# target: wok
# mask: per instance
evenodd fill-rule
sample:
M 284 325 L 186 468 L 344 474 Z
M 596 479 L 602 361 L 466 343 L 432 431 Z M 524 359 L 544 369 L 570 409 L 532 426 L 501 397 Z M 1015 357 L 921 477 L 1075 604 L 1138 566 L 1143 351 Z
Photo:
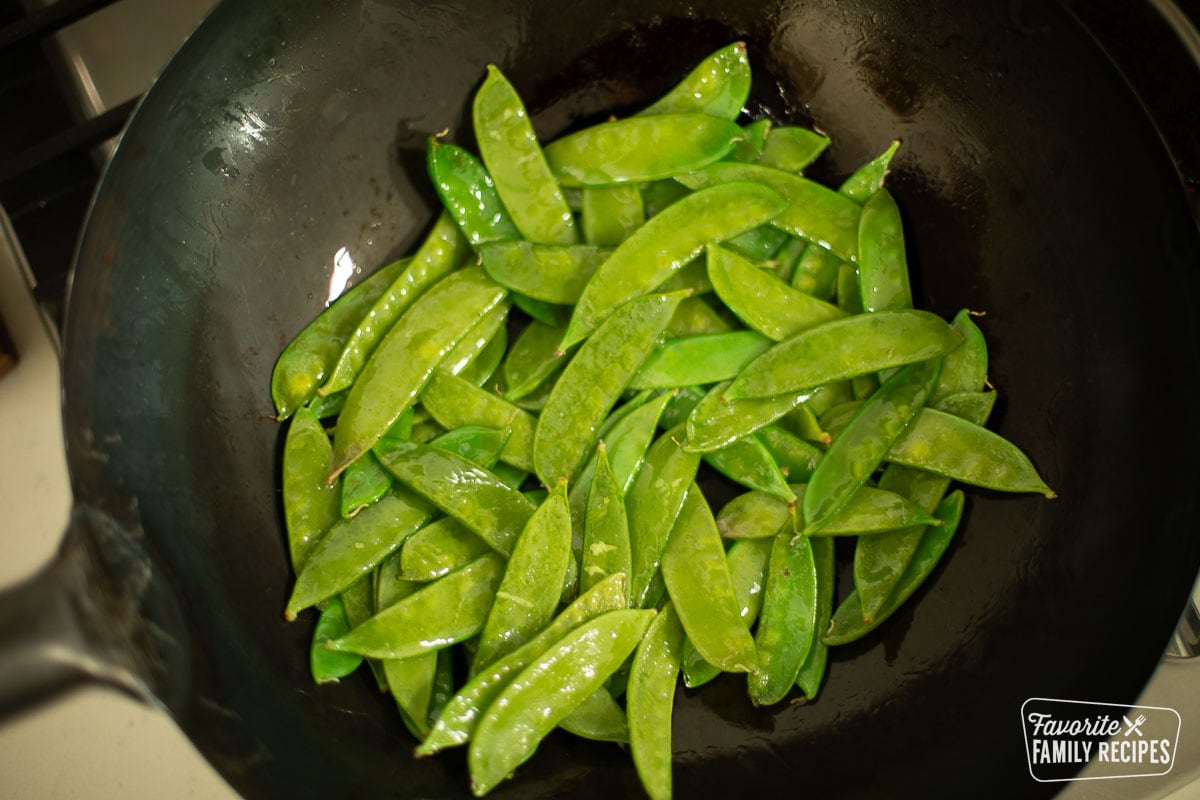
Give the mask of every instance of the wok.
M 834 652 L 828 681 L 816 703 L 754 710 L 734 677 L 680 695 L 675 722 L 676 790 L 681 798 L 800 790 L 820 796 L 1049 796 L 1058 786 L 1034 783 L 1026 766 L 1018 710 L 1031 695 L 1131 704 L 1167 645 L 1199 566 L 1196 306 L 1200 243 L 1184 182 L 1196 169 L 1195 87 L 1184 105 L 1196 66 L 1151 5 L 1112 3 L 796 0 L 765 2 L 580 0 L 553 5 L 522 0 L 292 0 L 244 0 L 222 3 L 191 38 L 142 103 L 105 175 L 78 250 L 65 334 L 65 430 L 76 506 L 62 552 L 46 573 L 0 602 L 0 705 L 11 711 L 81 680 L 105 680 L 165 707 L 229 782 L 248 797 L 463 797 L 468 790 L 461 753 L 417 762 L 395 711 L 364 678 L 318 689 L 306 673 L 311 620 L 282 621 L 290 580 L 277 484 L 281 427 L 270 417 L 269 376 L 276 354 L 328 299 L 335 260 L 367 271 L 412 248 L 436 213 L 423 165 L 425 138 L 447 127 L 450 140 L 470 147 L 469 100 L 488 62 L 498 63 L 522 93 L 542 137 L 648 103 L 712 49 L 736 39 L 747 41 L 756 77 L 750 112 L 822 127 L 834 140 L 816 175 L 836 181 L 898 136 L 904 141 L 889 182 L 906 216 L 918 304 L 948 317 L 963 306 L 981 310 L 1002 403 L 992 427 L 1025 448 L 1060 497 L 1053 502 L 970 490 L 966 525 L 930 584 L 873 637 Z M 615 797 L 639 793 L 631 762 L 616 748 L 555 735 L 496 797 Z M 1075 15 L 1129 50 L 1123 74 Z

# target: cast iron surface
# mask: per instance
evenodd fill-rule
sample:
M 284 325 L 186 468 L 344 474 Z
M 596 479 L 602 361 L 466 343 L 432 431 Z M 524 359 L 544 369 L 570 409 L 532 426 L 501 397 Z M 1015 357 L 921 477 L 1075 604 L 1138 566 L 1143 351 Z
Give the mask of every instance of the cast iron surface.
M 1004 399 L 992 426 L 1024 447 L 1061 497 L 1053 502 L 970 491 L 965 526 L 930 586 L 873 638 L 836 651 L 819 701 L 754 710 L 736 678 L 680 694 L 675 728 L 676 788 L 679 797 L 742 796 L 765 789 L 827 796 L 1044 796 L 1055 790 L 1028 777 L 1018 713 L 1030 695 L 1131 703 L 1160 657 L 1200 562 L 1196 536 L 1196 278 L 1200 245 L 1179 175 L 1141 106 L 1101 51 L 1062 8 L 1050 2 L 967 4 L 952 1 L 798 0 L 759 3 L 590 0 L 569 3 L 239 0 L 218 6 L 143 102 L 105 179 L 80 248 L 66 331 L 66 422 L 73 483 L 79 502 L 123 521 L 179 603 L 155 618 L 160 648 L 192 657 L 147 680 L 205 754 L 248 797 L 459 797 L 468 793 L 461 753 L 415 763 L 397 713 L 364 677 L 317 689 L 306 672 L 311 616 L 289 626 L 281 618 L 290 583 L 276 483 L 281 427 L 270 418 L 269 375 L 279 349 L 325 304 L 335 255 L 344 247 L 365 272 L 412 248 L 436 213 L 423 166 L 425 138 L 448 127 L 450 140 L 470 146 L 469 101 L 489 62 L 499 64 L 521 92 L 543 137 L 648 103 L 710 50 L 738 38 L 747 41 L 756 76 L 751 112 L 815 125 L 834 137 L 817 176 L 836 181 L 898 136 L 904 140 L 890 183 L 908 222 L 918 303 L 947 317 L 965 306 L 978 310 L 992 349 L 991 379 Z M 614 747 L 554 736 L 496 797 L 615 797 L 639 793 L 629 757 Z

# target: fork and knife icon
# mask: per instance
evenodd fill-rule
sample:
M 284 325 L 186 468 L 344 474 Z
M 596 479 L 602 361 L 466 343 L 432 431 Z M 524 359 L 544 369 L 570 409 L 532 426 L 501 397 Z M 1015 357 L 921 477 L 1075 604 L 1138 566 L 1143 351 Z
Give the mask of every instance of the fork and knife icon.
M 1140 728 L 1146 722 L 1146 717 L 1139 714 L 1136 719 L 1132 721 L 1126 716 L 1121 716 L 1127 728 L 1123 733 L 1123 737 L 1127 737 L 1132 733 L 1136 733 L 1138 737 L 1143 737 L 1144 735 Z

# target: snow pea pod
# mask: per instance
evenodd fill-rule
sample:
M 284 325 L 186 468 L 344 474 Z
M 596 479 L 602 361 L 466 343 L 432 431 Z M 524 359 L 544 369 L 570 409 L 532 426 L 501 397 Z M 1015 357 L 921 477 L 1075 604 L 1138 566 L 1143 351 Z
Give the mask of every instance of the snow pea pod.
M 658 286 L 655 291 L 661 293 L 685 290 L 696 296 L 711 293 L 713 289 L 703 262 L 698 259 L 694 259 Z
M 804 240 L 788 235 L 780 248 L 773 256 L 771 260 L 775 265 L 772 271 L 776 279 L 785 285 L 791 285 L 792 279 L 798 264 L 803 254 L 810 245 Z
M 724 157 L 742 135 L 741 129 L 733 122 L 702 113 L 669 113 L 615 119 L 587 127 L 557 139 L 546 146 L 544 152 L 551 170 L 561 185 L 569 187 L 598 187 L 663 179 L 704 167 Z
M 342 474 L 340 482 L 340 516 L 344 518 L 353 517 L 363 508 L 377 501 L 391 489 L 394 479 L 382 466 L 372 452 L 369 451 L 350 464 Z
M 845 315 L 836 307 L 807 294 L 791 289 L 739 256 L 722 247 L 710 246 L 706 251 L 708 275 L 719 298 L 747 325 L 777 342 L 782 341 L 825 322 L 841 318 Z
M 432 650 L 412 657 L 400 659 L 387 659 L 382 661 L 387 691 L 391 693 L 405 725 L 415 737 L 420 738 L 429 732 L 428 716 L 432 698 L 440 651 Z
M 836 297 L 838 307 L 847 314 L 854 315 L 863 313 L 861 294 L 860 295 L 857 265 L 842 261 L 839 265 L 836 286 Z
M 428 524 L 408 538 L 400 549 L 398 578 L 402 580 L 426 582 L 439 578 L 479 558 L 491 550 L 485 542 L 452 517 L 445 517 Z
M 568 732 L 578 736 L 596 741 L 604 741 L 628 744 L 630 735 L 625 710 L 617 703 L 607 688 L 602 687 L 590 695 L 559 723 L 559 727 Z
M 864 311 L 871 312 L 912 308 L 912 299 L 902 223 L 899 208 L 891 194 L 881 187 L 862 207 L 858 232 L 858 265 L 860 290 Z
M 318 395 L 310 400 L 307 407 L 320 419 L 326 419 L 334 417 L 340 413 L 344 405 L 348 390 L 343 390 L 324 397 Z
M 427 166 L 430 177 L 445 208 L 470 245 L 477 247 L 486 243 L 520 238 L 520 233 L 501 200 L 491 176 L 480 161 L 467 151 L 457 146 L 443 143 L 431 137 L 428 144 Z
M 341 599 L 336 595 L 328 600 L 318 617 L 310 650 L 310 673 L 317 684 L 334 682 L 352 673 L 361 665 L 363 658 L 357 654 L 332 651 L 325 646 L 326 642 L 344 635 L 350 628 Z
M 723 538 L 738 540 L 772 538 L 787 524 L 793 531 L 796 526 L 794 496 L 784 500 L 760 491 L 751 491 L 732 498 L 717 514 L 716 519 L 719 532 Z
M 499 368 L 508 349 L 508 334 L 507 327 L 502 326 L 494 334 L 457 374 L 464 379 L 478 387 L 484 387 L 497 377 Z M 463 348 L 461 344 L 456 350 Z M 452 350 L 451 357 L 456 354 Z
M 548 164 L 521 99 L 511 84 L 496 66 L 488 64 L 486 78 L 476 93 L 472 108 L 474 128 L 482 161 L 494 180 L 496 190 L 516 227 L 526 239 L 541 243 L 574 244 L 578 239 L 572 213 Z
M 789 412 L 780 419 L 779 426 L 806 441 L 822 446 L 827 446 L 832 439 L 832 435 L 822 421 L 818 419 L 809 404 L 811 394 L 804 402 Z
M 790 528 L 786 527 L 775 535 L 769 560 L 763 598 L 755 635 L 755 644 L 760 668 L 748 677 L 747 683 L 750 700 L 757 706 L 771 705 L 782 700 L 793 685 L 817 635 L 817 569 L 810 542 L 807 538 L 794 539 Z
M 642 196 L 644 212 L 646 219 L 650 219 L 690 193 L 689 189 L 676 181 L 675 179 L 655 181 L 642 185 L 639 189 Z
M 378 566 L 369 573 L 362 575 L 338 595 L 343 604 L 350 629 L 360 624 L 375 613 L 373 582 Z M 389 690 L 383 663 L 378 659 L 365 659 L 381 692 Z
M 644 295 L 628 302 L 605 320 L 572 358 L 551 391 L 535 429 L 533 453 L 535 472 L 545 485 L 553 485 L 559 477 L 574 478 L 595 441 L 598 427 L 615 403 L 666 327 L 683 295 L 677 293 L 662 295 Z
M 642 195 L 637 186 L 619 186 L 585 188 L 582 193 L 581 221 L 585 242 L 597 246 L 616 247 L 645 222 L 646 216 Z
M 841 259 L 829 251 L 810 244 L 801 255 L 790 277 L 790 286 L 794 289 L 822 300 L 829 301 L 835 296 Z
M 731 321 L 716 308 L 704 297 L 694 296 L 683 299 L 665 332 L 668 337 L 680 337 L 731 332 L 736 329 L 736 320 Z
M 981 392 L 964 392 L 948 395 L 931 404 L 939 410 L 967 420 L 986 420 L 991 414 L 997 399 L 997 391 L 985 391 Z
M 459 456 L 485 469 L 491 469 L 496 463 L 510 436 L 509 430 L 476 425 L 468 425 L 452 429 L 430 441 L 430 446 Z M 386 455 L 390 448 L 382 448 L 379 452 Z
M 860 486 L 838 511 L 833 514 L 824 525 L 810 534 L 815 537 L 850 536 L 869 536 L 921 525 L 938 524 L 920 505 L 893 491 L 883 488 Z M 794 484 L 792 488 L 798 501 L 802 500 L 807 486 Z
M 777 126 L 772 128 L 765 138 L 762 153 L 756 161 L 760 165 L 798 174 L 808 166 L 827 149 L 831 142 L 829 137 L 800 126 Z
M 634 655 L 627 685 L 630 746 L 631 754 L 643 788 L 652 800 L 668 800 L 672 795 L 672 755 L 671 738 L 673 702 L 681 666 L 684 635 L 682 624 L 672 605 L 668 602 L 651 623 Z
M 402 553 L 405 545 L 383 559 L 376 568 L 373 574 L 373 594 L 375 610 L 382 610 L 390 606 L 421 588 L 424 583 L 406 580 L 401 576 Z M 418 535 L 427 525 L 412 535 Z
M 386 266 L 369 276 L 361 283 L 348 290 L 327 307 L 294 338 L 281 353 L 273 369 L 271 381 L 271 394 L 280 420 L 284 420 L 312 399 L 335 365 L 340 353 L 359 322 L 407 264 L 407 259 Z
M 522 399 L 531 393 L 557 370 L 565 366 L 567 360 L 554 354 L 566 328 L 550 326 L 533 319 L 527 327 L 517 336 L 505 358 L 502 368 L 505 386 L 504 396 L 512 402 Z
M 493 280 L 511 290 L 535 299 L 554 304 L 572 304 L 578 301 L 585 285 L 603 261 L 611 254 L 612 250 L 591 245 L 550 245 L 536 244 L 526 241 L 510 241 L 487 244 L 481 247 L 479 253 L 482 267 Z
M 574 310 L 560 349 L 564 349 L 588 336 L 622 304 L 657 287 L 699 254 L 705 244 L 726 239 L 753 228 L 777 215 L 787 205 L 780 196 L 766 187 L 748 182 L 735 182 L 690 194 L 650 219 L 614 251 L 588 282 Z
M 828 628 L 832 616 L 836 573 L 836 564 L 833 540 L 827 538 L 817 537 L 810 540 L 817 580 L 815 637 L 809 653 L 797 676 L 795 684 L 809 701 L 816 698 L 826 670 L 828 658 L 828 646 L 819 638 Z
M 839 188 L 839 193 L 861 204 L 865 203 L 872 195 L 882 187 L 892 161 L 900 145 L 900 140 L 893 140 L 883 152 L 856 170 Z
M 334 461 L 330 477 L 334 477 L 352 461 L 371 447 L 414 401 L 445 355 L 492 309 L 504 301 L 506 291 L 476 267 L 452 273 L 431 288 L 414 303 L 379 345 L 363 369 L 351 390 L 339 419 L 334 438 Z
M 988 366 L 988 349 L 984 335 L 972 318 L 972 313 L 964 309 L 958 312 L 950 324 L 963 338 L 963 344 L 945 357 L 942 374 L 929 403 L 936 406 L 950 395 L 979 392 L 986 385 Z
M 504 569 L 504 559 L 495 553 L 488 553 L 465 567 L 429 584 L 378 613 L 340 638 L 329 642 L 330 649 L 384 659 L 407 659 L 462 641 L 475 635 L 481 630 L 494 600 Z
M 687 76 L 657 101 L 641 111 L 639 115 L 670 113 L 703 113 L 729 120 L 737 119 L 750 95 L 751 73 L 745 43 L 736 42 L 712 53 L 691 70 Z
M 504 345 L 507 335 L 505 326 L 511 305 L 508 298 L 487 312 L 472 328 L 447 354 L 440 364 L 439 368 L 454 375 L 463 375 L 472 370 L 474 364 L 491 349 L 492 343 L 499 339 Z M 495 368 L 483 367 L 488 374 Z M 478 385 L 479 381 L 475 379 L 465 378 Z
M 282 489 L 285 524 L 293 570 L 299 572 L 309 553 L 322 534 L 339 519 L 339 487 L 327 485 L 326 479 L 332 460 L 332 449 L 328 436 L 320 422 L 311 410 L 301 407 L 294 414 L 285 439 L 282 466 Z
M 742 331 L 668 339 L 648 356 L 629 384 L 630 389 L 669 388 L 709 384 L 732 379 L 751 361 L 770 347 L 771 341 L 756 331 Z
M 518 293 L 512 293 L 513 304 L 530 317 L 549 325 L 557 327 L 565 323 L 569 309 L 563 305 L 550 303 Z
M 741 140 L 736 143 L 726 159 L 746 163 L 754 163 L 760 156 L 763 150 L 766 139 L 773 125 L 770 119 L 765 118 L 749 122 L 741 126 L 742 132 Z
M 790 481 L 794 483 L 806 481 L 811 475 L 823 453 L 821 449 L 777 425 L 769 425 L 757 431 L 756 435 L 773 457 Z
M 602 440 L 597 447 L 595 470 L 591 480 L 585 514 L 580 573 L 580 589 L 584 591 L 611 574 L 620 573 L 628 574 L 633 570 L 627 517 L 621 487 L 611 469 L 605 445 Z
M 745 368 L 742 373 L 725 391 L 724 396 L 729 399 L 754 397 L 765 398 L 814 388 L 834 381 L 936 358 L 950 352 L 961 343 L 962 337 L 938 316 L 918 309 L 858 315 L 821 324 L 776 345 Z
M 782 499 L 786 502 L 792 500 L 792 493 L 788 485 L 786 477 L 769 451 L 755 435 L 751 434 L 719 449 L 703 454 L 703 460 L 723 475 L 747 488 L 759 490 Z
M 420 395 L 422 405 L 439 424 L 448 429 L 472 425 L 508 430 L 510 435 L 500 455 L 500 460 L 526 471 L 533 469 L 533 446 L 536 418 L 528 412 L 461 378 L 437 369 Z
M 724 447 L 770 424 L 801 404 L 808 396 L 806 391 L 758 398 L 725 399 L 731 383 L 726 382 L 717 385 L 704 396 L 688 416 L 686 425 L 687 439 L 683 448 L 696 452 L 707 452 Z
M 605 680 L 620 667 L 642 639 L 656 612 L 648 610 L 620 610 L 609 612 L 577 627 L 521 671 L 500 693 L 481 717 L 469 745 L 468 760 L 473 792 L 482 797 L 532 755 L 540 741 L 576 707 L 602 686 Z
M 772 258 L 790 237 L 788 234 L 768 224 L 764 224 L 725 241 L 724 247 L 755 263 L 763 263 Z

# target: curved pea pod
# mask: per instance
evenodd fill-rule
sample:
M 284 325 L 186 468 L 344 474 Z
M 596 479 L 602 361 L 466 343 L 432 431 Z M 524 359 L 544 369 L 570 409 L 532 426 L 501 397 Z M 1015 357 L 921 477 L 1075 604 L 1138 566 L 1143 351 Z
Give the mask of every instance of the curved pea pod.
M 749 365 L 724 393 L 725 398 L 770 397 L 814 388 L 834 381 L 937 358 L 951 351 L 963 340 L 946 322 L 932 313 L 915 309 L 858 315 L 821 324 L 777 344 Z
M 857 265 L 844 261 L 839 264 L 836 285 L 836 297 L 838 307 L 847 314 L 852 315 L 862 314 L 863 312 L 859 283 Z
M 497 552 L 507 557 L 511 552 L 513 543 L 535 510 L 533 503 L 493 474 L 459 455 L 418 443 L 404 443 L 380 456 L 381 463 L 401 482 L 410 487 L 447 514 L 457 519 L 479 536 Z
M 476 425 L 468 425 L 452 429 L 430 441 L 429 446 L 457 455 L 485 469 L 491 469 L 498 460 L 511 434 L 508 430 Z
M 392 695 L 405 725 L 414 736 L 420 738 L 429 732 L 429 711 L 432 699 L 439 658 L 442 651 L 429 651 L 416 656 L 400 659 L 386 659 L 381 662 L 387 689 Z
M 528 412 L 462 378 L 437 369 L 420 395 L 422 405 L 439 424 L 448 429 L 477 425 L 506 430 L 510 433 L 499 459 L 527 472 L 533 468 L 533 446 L 536 418 Z
M 646 216 L 642 195 L 637 186 L 588 187 L 582 191 L 581 221 L 585 242 L 599 246 L 616 247 L 645 222 Z
M 893 491 L 869 486 L 860 486 L 838 511 L 831 516 L 823 526 L 811 532 L 805 531 L 806 535 L 817 537 L 846 536 L 869 536 L 912 527 L 939 523 L 918 504 Z M 802 500 L 807 486 L 793 485 L 797 501 Z
M 374 610 L 382 610 L 422 588 L 423 582 L 412 581 L 404 579 L 401 574 L 403 546 L 395 551 L 381 561 L 373 573 Z M 416 532 L 415 536 L 428 525 Z
M 822 428 L 826 429 L 831 437 L 837 436 L 858 411 L 864 401 L 860 399 L 854 399 L 833 406 L 821 415 L 819 422 Z
M 672 795 L 672 727 L 673 703 L 681 667 L 684 638 L 684 629 L 672 605 L 668 602 L 659 612 L 647 630 L 634 655 L 627 685 L 630 751 L 643 788 L 652 800 L 668 800 Z
M 292 566 L 298 573 L 312 549 L 324 532 L 339 519 L 340 487 L 327 485 L 326 479 L 332 460 L 332 449 L 328 436 L 316 415 L 311 410 L 302 407 L 295 412 L 285 439 L 282 466 L 282 490 L 284 514 Z
M 726 158 L 730 160 L 745 163 L 754 163 L 762 153 L 766 138 L 769 134 L 773 124 L 770 119 L 765 118 L 749 122 L 741 126 L 742 136 Z
M 558 604 L 571 556 L 571 528 L 565 481 L 561 481 L 531 516 L 515 542 L 493 605 L 481 634 L 472 669 L 475 673 L 528 641 L 550 621 Z
M 597 741 L 628 743 L 630 735 L 625 711 L 616 701 L 607 689 L 602 687 L 591 694 L 559 723 L 559 727 L 574 735 Z
M 465 684 L 443 707 L 429 734 L 415 752 L 418 757 L 430 755 L 446 748 L 465 744 L 473 733 L 483 712 L 512 678 L 575 628 L 607 612 L 625 608 L 628 591 L 628 577 L 615 573 L 584 592 L 529 642 L 471 677 Z
M 614 405 L 670 320 L 683 294 L 644 295 L 628 302 L 607 318 L 571 359 L 551 391 L 539 418 L 534 437 L 534 471 L 546 486 L 553 485 L 559 477 L 574 478 L 595 441 L 598 426 Z
M 592 245 L 546 245 L 523 241 L 508 241 L 488 244 L 481 247 L 479 253 L 482 267 L 493 280 L 511 290 L 535 299 L 554 304 L 573 304 L 577 302 L 587 282 L 613 250 Z
M 630 389 L 672 388 L 710 384 L 731 379 L 737 376 L 744 367 L 768 349 L 772 343 L 766 337 L 754 331 L 743 330 L 670 339 L 666 340 L 648 356 L 629 384 Z
M 551 303 L 514 292 L 512 297 L 514 305 L 531 318 L 555 327 L 565 324 L 569 310 L 567 306 Z
M 756 435 L 773 457 L 791 482 L 803 482 L 809 478 L 823 454 L 821 449 L 777 425 L 769 425 L 759 430 Z
M 271 384 L 272 397 L 280 420 L 286 419 L 312 399 L 333 368 L 345 344 L 363 317 L 396 277 L 405 267 L 407 259 L 384 267 L 344 293 L 326 308 L 295 337 L 280 354 L 273 369 Z
M 351 629 L 340 597 L 334 596 L 329 600 L 321 611 L 317 621 L 310 651 L 310 671 L 315 682 L 319 684 L 335 682 L 355 671 L 363 661 L 362 655 L 332 651 L 325 646 L 325 642 L 343 635 Z
M 376 346 L 408 307 L 422 294 L 461 263 L 468 253 L 468 245 L 452 218 L 444 210 L 438 217 L 420 248 L 362 317 L 342 349 L 328 379 L 320 388 L 320 394 L 324 396 L 350 387 Z
M 857 592 L 851 592 L 834 613 L 829 627 L 821 640 L 828 646 L 842 645 L 860 639 L 893 614 L 919 587 L 933 570 L 949 545 L 961 520 L 964 498 L 960 490 L 948 495 L 939 505 L 933 514 L 944 524 L 927 528 L 912 558 L 892 593 L 877 612 L 868 620 L 864 619 Z
M 825 322 L 842 318 L 844 314 L 834 306 L 802 292 L 791 289 L 739 256 L 722 247 L 710 246 L 706 252 L 708 274 L 717 295 L 745 324 L 775 341 L 782 341 Z
M 854 201 L 818 183 L 781 170 L 759 165 L 719 162 L 676 178 L 681 184 L 698 191 L 734 182 L 753 182 L 769 188 L 786 199 L 787 208 L 770 219 L 771 224 L 792 235 L 797 236 L 832 252 L 845 261 L 857 261 L 858 226 L 861 209 Z
M 810 542 L 806 539 L 794 539 L 791 530 L 786 527 L 775 536 L 768 565 L 766 582 L 755 637 L 759 669 L 747 677 L 748 694 L 755 705 L 764 706 L 780 702 L 793 686 L 817 636 L 817 568 Z
M 488 65 L 486 78 L 476 93 L 472 108 L 475 134 L 482 160 L 494 180 L 496 190 L 516 227 L 526 239 L 541 243 L 573 244 L 578 240 L 573 216 L 548 164 L 519 95 L 495 65 Z
M 850 381 L 838 381 L 818 387 L 812 391 L 811 397 L 806 401 L 806 405 L 818 418 L 835 405 L 855 400 Z
M 504 301 L 506 291 L 476 267 L 452 273 L 422 295 L 396 324 L 371 356 L 351 390 L 335 430 L 332 478 L 375 443 L 415 400 L 427 381 L 448 352 L 492 309 Z
M 772 548 L 773 538 L 748 539 L 735 542 L 728 550 L 726 555 L 741 616 L 748 628 L 753 626 L 759 615 L 768 559 Z M 720 669 L 707 662 L 689 641 L 685 641 L 683 652 L 683 668 L 685 684 L 693 689 L 720 675 Z
M 957 313 L 950 324 L 963 338 L 962 344 L 944 358 L 942 374 L 930 400 L 930 405 L 937 405 L 950 396 L 968 393 L 977 393 L 986 385 L 988 366 L 988 348 L 983 334 L 972 318 L 971 312 L 964 309 Z
M 705 659 L 722 670 L 730 672 L 754 672 L 758 666 L 753 638 L 741 614 L 723 544 L 711 511 L 699 488 L 694 483 L 688 490 L 682 507 L 669 534 L 662 558 L 662 576 L 669 595 L 690 641 Z
M 446 210 L 470 245 L 477 247 L 486 243 L 520 238 L 520 234 L 498 194 L 492 177 L 477 158 L 461 147 L 440 142 L 433 136 L 428 140 L 427 167 L 431 180 Z
M 651 445 L 643 465 L 626 496 L 626 505 L 631 541 L 633 570 L 630 585 L 630 606 L 639 608 L 647 601 L 652 583 L 658 572 L 668 539 L 698 470 L 700 457 L 680 446 L 683 430 L 681 425 L 667 431 Z
M 378 570 L 378 566 L 370 572 L 360 577 L 338 595 L 344 607 L 348 624 L 351 629 L 360 624 L 375 613 L 373 580 Z M 381 692 L 388 691 L 387 680 L 382 661 L 376 659 L 365 659 Z
M 703 460 L 723 475 L 747 488 L 759 490 L 788 501 L 793 497 L 785 476 L 769 451 L 755 435 L 751 434 L 722 448 L 703 454 Z
M 658 286 L 655 291 L 660 293 L 682 291 L 687 291 L 694 295 L 701 295 L 710 293 L 714 290 L 708 278 L 703 262 L 698 259 L 694 259 Z
M 783 428 L 806 441 L 826 447 L 832 440 L 832 434 L 826 427 L 822 420 L 818 419 L 808 403 L 811 395 L 804 402 L 790 411 L 780 419 L 779 427 Z
M 561 185 L 571 187 L 600 187 L 665 179 L 703 167 L 725 157 L 742 135 L 741 129 L 733 122 L 702 113 L 668 113 L 616 119 L 587 127 L 559 138 L 546 146 L 544 152 L 552 172 Z
M 337 416 L 341 411 L 344 405 L 348 390 L 343 390 L 324 397 L 316 396 L 310 400 L 307 407 L 320 419 L 326 419 Z
M 834 544 L 832 540 L 818 537 L 810 540 L 814 563 L 816 568 L 817 586 L 816 603 L 817 609 L 814 640 L 809 653 L 799 671 L 795 684 L 810 701 L 816 698 L 826 670 L 828 658 L 828 647 L 819 636 L 828 629 L 833 610 L 836 570 Z
M 340 638 L 329 642 L 331 649 L 385 659 L 408 659 L 459 642 L 476 635 L 482 628 L 494 600 L 504 569 L 504 559 L 495 553 L 489 553 L 461 569 L 427 585 L 378 613 Z
M 504 396 L 514 402 L 530 394 L 557 370 L 565 366 L 567 360 L 555 354 L 565 328 L 551 326 L 533 319 L 513 342 L 501 367 L 505 385 Z
M 409 537 L 400 550 L 398 578 L 408 581 L 427 582 L 441 577 L 477 559 L 492 550 L 485 542 L 456 520 L 446 517 L 430 523 Z
M 764 264 L 775 255 L 785 242 L 792 238 L 785 232 L 768 224 L 764 224 L 725 241 L 723 246 L 739 255 L 756 263 Z
M 858 234 L 858 265 L 860 290 L 864 311 L 871 312 L 912 308 L 912 300 L 902 221 L 898 205 L 886 189 L 881 188 L 862 206 Z
M 638 114 L 643 115 L 667 113 L 703 113 L 729 120 L 737 119 L 749 96 L 751 81 L 751 72 L 745 44 L 737 41 L 712 53 L 691 70 L 686 77 L 657 101 Z
M 355 516 L 360 510 L 382 498 L 391 488 L 394 482 L 391 474 L 382 467 L 372 452 L 369 451 L 350 464 L 342 474 L 340 484 L 333 484 L 341 487 L 339 508 L 341 517 L 348 518 Z
M 841 259 L 829 251 L 811 244 L 805 250 L 798 260 L 790 278 L 790 287 L 822 300 L 829 301 L 835 297 Z
M 789 235 L 785 239 L 784 243 L 772 257 L 775 266 L 772 271 L 775 277 L 782 283 L 786 285 L 791 285 L 797 266 L 803 255 L 810 246 L 806 241 Z
M 991 414 L 997 399 L 997 391 L 985 391 L 983 392 L 965 392 L 948 395 L 931 404 L 938 410 L 968 420 L 979 420 L 986 421 Z
M 756 162 L 760 165 L 798 174 L 819 157 L 830 145 L 830 137 L 799 126 L 776 126 L 771 129 L 765 139 L 762 152 Z
M 716 516 L 717 527 L 723 538 L 738 540 L 772 538 L 786 525 L 794 531 L 796 524 L 794 497 L 783 500 L 775 496 L 759 491 L 751 491 L 735 497 L 723 506 Z
M 585 591 L 602 579 L 614 573 L 632 573 L 632 561 L 628 523 L 621 486 L 612 472 L 604 443 L 600 442 L 597 448 L 596 465 L 590 484 L 585 514 L 580 575 L 580 588 Z
M 503 689 L 481 717 L 469 745 L 468 760 L 473 792 L 482 797 L 533 754 L 542 739 L 593 692 L 601 688 L 608 677 L 617 670 L 640 642 L 656 612 L 648 610 L 619 610 L 606 613 L 574 629 L 526 667 Z
M 901 435 L 919 411 L 931 392 L 940 368 L 940 359 L 908 365 L 889 379 L 873 397 L 865 402 L 856 415 L 830 446 L 810 478 L 801 502 L 801 516 L 806 534 L 816 532 L 840 510 L 878 467 L 894 441 Z
M 648 221 L 616 249 L 594 274 L 580 297 L 560 346 L 562 350 L 587 337 L 622 304 L 659 286 L 695 257 L 707 243 L 727 239 L 770 220 L 786 206 L 785 201 L 773 191 L 756 183 L 732 183 L 687 195 Z
M 478 387 L 485 387 L 495 379 L 499 379 L 498 370 L 508 350 L 508 334 L 507 327 L 502 326 L 495 333 L 463 368 L 458 372 L 459 376 Z
M 668 207 L 689 194 L 690 190 L 675 180 L 671 179 L 650 182 L 639 187 L 643 202 L 643 207 L 646 219 L 656 216 Z
M 381 560 L 400 546 L 405 539 L 429 521 L 434 510 L 420 497 L 396 487 L 387 495 L 352 518 L 340 520 L 330 527 L 311 550 L 299 573 L 285 612 L 285 619 L 293 619 L 299 611 L 337 594 L 375 567 Z
M 801 392 L 758 398 L 736 399 L 725 399 L 731 383 L 719 383 L 705 395 L 688 416 L 686 426 L 687 437 L 683 448 L 695 452 L 707 452 L 724 447 L 770 424 L 798 406 L 808 397 L 807 393 Z
M 474 366 L 480 358 L 486 354 L 488 358 L 496 359 L 492 345 L 498 338 L 503 346 L 506 342 L 507 333 L 505 327 L 511 304 L 507 299 L 486 313 L 472 328 L 446 355 L 439 367 L 450 374 L 459 375 L 477 385 L 482 382 L 474 372 Z M 490 367 L 485 364 L 482 368 L 485 372 L 484 378 L 493 371 L 498 359 Z
M 893 140 L 883 152 L 856 170 L 839 188 L 839 192 L 861 204 L 866 202 L 872 195 L 882 187 L 892 160 L 900 145 L 900 140 Z

